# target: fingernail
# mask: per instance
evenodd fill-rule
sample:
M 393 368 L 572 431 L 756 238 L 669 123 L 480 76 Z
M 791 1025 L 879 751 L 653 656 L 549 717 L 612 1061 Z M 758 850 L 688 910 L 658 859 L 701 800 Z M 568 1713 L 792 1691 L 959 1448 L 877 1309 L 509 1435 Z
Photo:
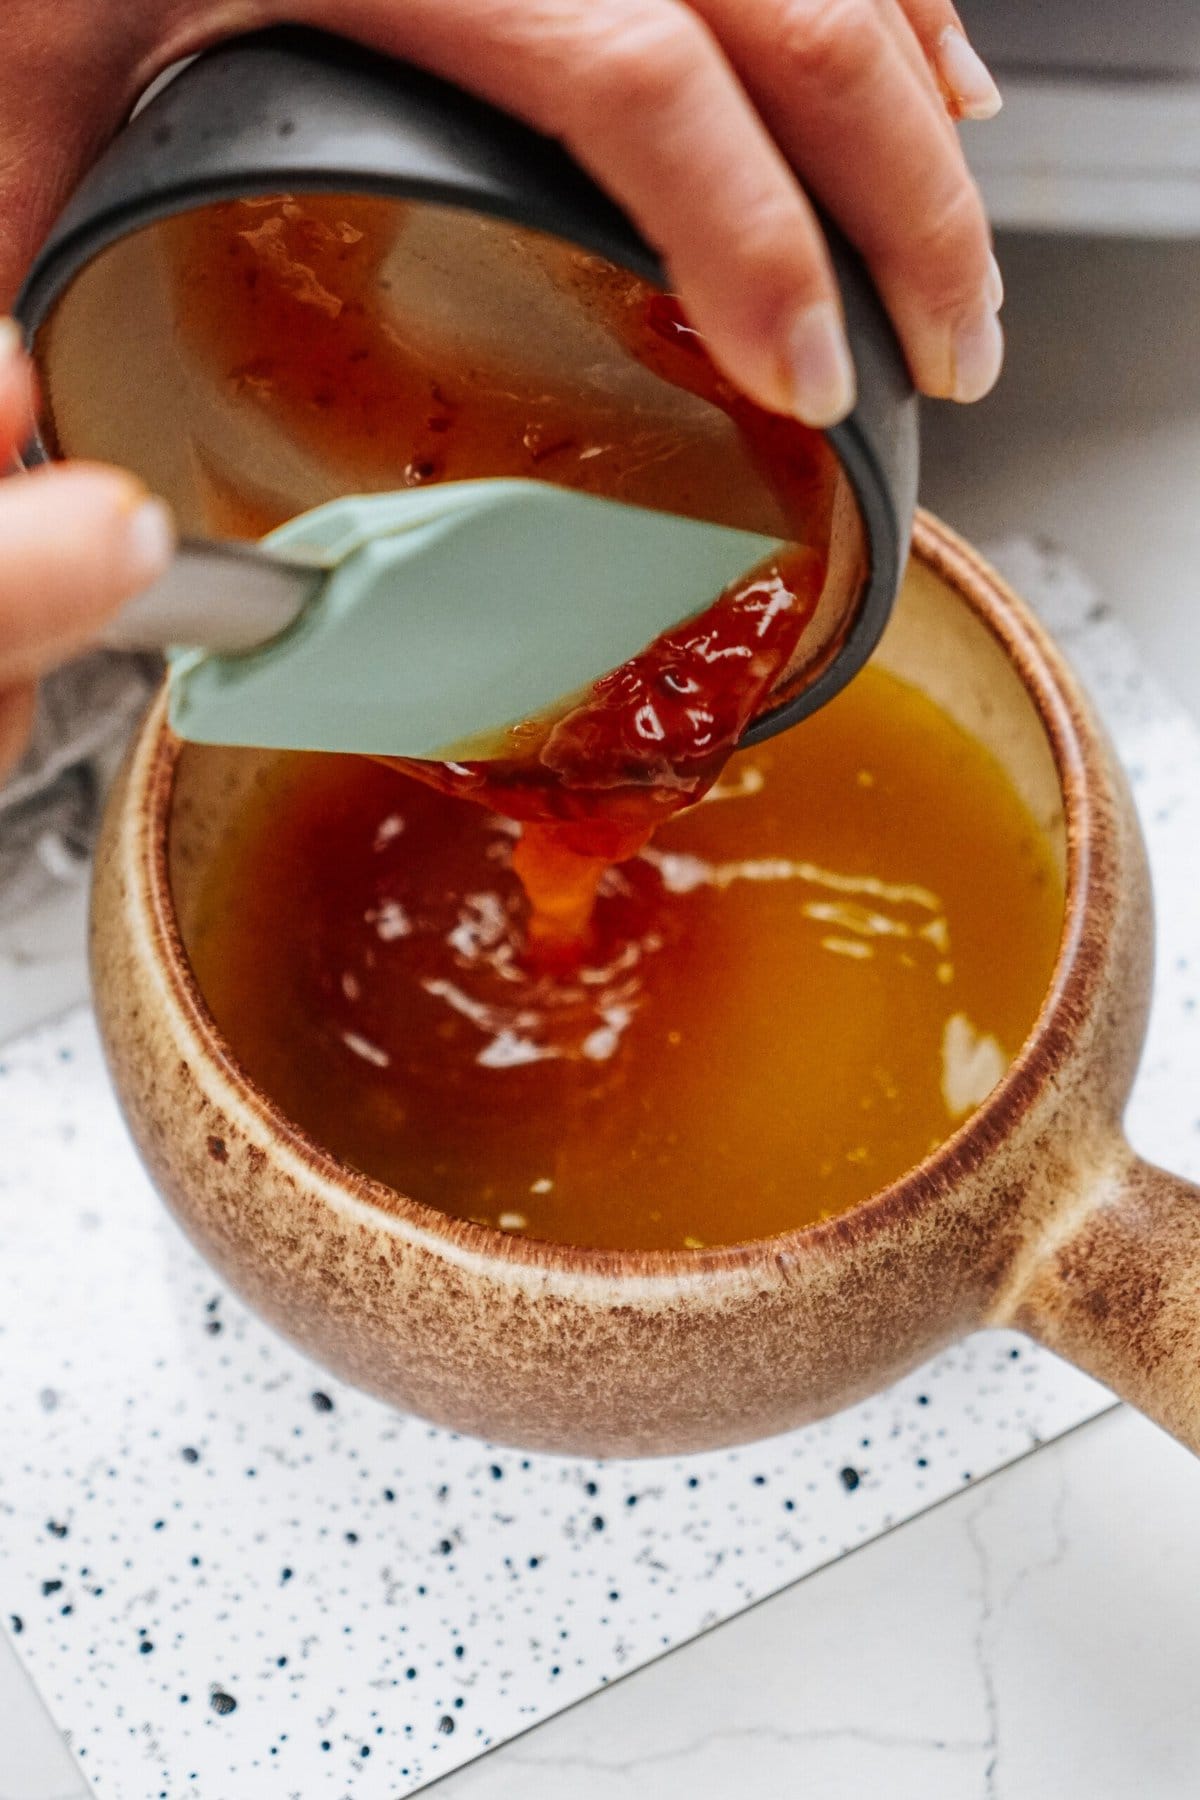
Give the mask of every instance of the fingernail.
M 998 378 L 1003 361 L 1004 349 L 1003 333 L 997 317 L 990 305 L 986 305 L 957 327 L 953 342 L 954 375 L 953 396 L 957 401 L 968 402 L 980 399 L 990 391 Z
M 993 252 L 989 256 L 988 272 L 984 290 L 986 301 L 993 311 L 999 311 L 1004 302 L 1005 292 L 1002 272 L 995 256 Z
M 800 313 L 791 330 L 788 382 L 792 413 L 803 423 L 814 428 L 825 428 L 838 422 L 850 412 L 855 400 L 855 373 L 839 309 L 832 300 L 814 303 Z
M 24 345 L 23 335 L 21 329 L 14 319 L 0 316 L 0 364 L 10 362 L 15 359 L 22 353 Z
M 947 26 L 941 35 L 937 47 L 937 61 L 940 74 L 962 116 L 972 120 L 986 120 L 994 117 L 1001 109 L 1003 103 L 1001 94 L 987 67 L 962 32 L 956 26 Z
M 131 592 L 145 588 L 164 574 L 172 559 L 176 544 L 176 531 L 173 516 L 168 506 L 158 498 L 148 498 L 137 504 L 126 520 L 125 555 L 125 578 Z

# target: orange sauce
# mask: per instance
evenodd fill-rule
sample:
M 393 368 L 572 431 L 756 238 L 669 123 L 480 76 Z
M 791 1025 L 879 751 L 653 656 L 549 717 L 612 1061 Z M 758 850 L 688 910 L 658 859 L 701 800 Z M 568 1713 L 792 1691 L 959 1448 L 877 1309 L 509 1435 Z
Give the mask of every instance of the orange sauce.
M 1062 919 L 1063 889 L 1047 844 L 997 764 L 924 696 L 875 668 L 818 715 L 782 738 L 735 756 L 706 800 L 664 823 L 651 846 L 602 877 L 591 943 L 572 970 L 532 968 L 524 955 L 529 905 L 513 870 L 514 824 L 481 806 L 458 805 L 407 777 L 353 758 L 284 757 L 210 868 L 190 952 L 206 1000 L 239 1062 L 292 1119 L 346 1162 L 443 1211 L 545 1239 L 608 1247 L 693 1247 L 771 1235 L 847 1209 L 917 1162 L 964 1118 L 1000 1075 L 1028 1032 L 1050 978 Z
M 663 382 L 703 398 L 733 421 L 739 446 L 759 473 L 756 483 L 713 448 L 714 437 L 670 426 L 663 416 L 632 416 L 625 400 L 575 367 L 568 372 L 500 368 L 449 340 L 434 353 L 393 296 L 389 259 L 404 234 L 407 210 L 394 201 L 360 196 L 273 196 L 210 205 L 157 226 L 162 235 L 178 335 L 189 353 L 217 372 L 232 401 L 284 427 L 291 439 L 342 472 L 347 490 L 400 487 L 492 475 L 520 476 L 763 532 L 820 544 L 836 463 L 822 435 L 755 406 L 720 376 L 674 300 L 624 271 L 551 240 L 525 234 L 520 246 L 562 293 L 563 305 L 585 306 L 607 334 Z M 225 510 L 213 520 L 230 532 L 257 537 L 287 517 L 270 499 L 240 491 L 215 497 Z

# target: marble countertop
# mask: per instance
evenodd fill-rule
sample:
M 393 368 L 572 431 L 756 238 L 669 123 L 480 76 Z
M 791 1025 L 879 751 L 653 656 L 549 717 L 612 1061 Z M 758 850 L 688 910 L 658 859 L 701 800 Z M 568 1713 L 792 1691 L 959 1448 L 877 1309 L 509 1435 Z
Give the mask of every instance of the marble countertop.
M 740 1790 L 768 1800 L 801 1793 L 815 1800 L 862 1794 L 897 1800 L 1172 1800 L 1200 1792 L 1200 1742 L 1195 1683 L 1200 1661 L 1200 1536 L 1195 1529 L 1200 1475 L 1191 1459 L 1149 1423 L 1120 1408 L 865 1548 L 446 1781 L 446 1800 L 499 1800 L 519 1791 L 526 1800 L 635 1800 L 651 1791 L 674 1800 L 722 1800 Z
M 770 1800 L 797 1792 L 822 1800 L 858 1791 L 899 1800 L 1185 1800 L 1200 1791 L 1200 1716 L 1197 1711 L 1200 1470 L 1188 1455 L 1136 1415 L 1118 1408 L 446 1779 L 442 1790 L 457 1800 L 509 1796 L 620 1800 L 648 1791 L 699 1800 L 741 1788 Z M 1018 241 L 1000 247 L 1009 285 L 1013 375 L 977 414 L 938 413 L 927 435 L 926 500 L 975 538 L 1023 529 L 1047 532 L 1089 569 L 1158 669 L 1200 716 L 1200 635 L 1192 625 L 1198 532 L 1193 481 L 1200 462 L 1200 349 L 1193 327 L 1200 246 L 1041 245 Z M 85 1800 L 77 1773 L 0 1638 L 0 1800 Z M 6 1032 L 27 1018 L 35 986 L 58 1008 L 72 999 L 82 977 L 70 907 L 47 934 L 54 989 L 38 981 L 35 945 L 0 1001 Z
M 1117 1409 L 497 1751 L 437 1785 L 449 1800 L 563 1800 L 636 1800 L 652 1789 L 666 1800 L 722 1800 L 741 1787 L 766 1800 L 802 1792 L 814 1800 L 839 1800 L 848 1792 L 886 1795 L 891 1800 L 1182 1800 L 1200 1790 L 1195 1674 L 1200 1665 L 1200 1538 L 1195 1529 L 1200 1480 L 1194 1461 L 1144 1419 Z M 16 1664 L 0 1652 L 0 1710 L 7 1760 L 0 1773 L 2 1800 L 89 1800 L 55 1732 L 35 1715 L 33 1696 Z

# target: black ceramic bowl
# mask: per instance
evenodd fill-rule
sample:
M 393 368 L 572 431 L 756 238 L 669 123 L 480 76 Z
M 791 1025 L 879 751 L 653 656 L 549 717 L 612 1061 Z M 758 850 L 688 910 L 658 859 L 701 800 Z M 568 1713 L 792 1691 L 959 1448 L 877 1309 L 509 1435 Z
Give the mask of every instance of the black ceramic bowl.
M 31 344 L 75 279 L 104 251 L 158 220 L 219 200 L 274 193 L 358 192 L 474 212 L 555 236 L 662 286 L 663 266 L 626 218 L 557 144 L 447 83 L 324 34 L 286 28 L 232 41 L 192 62 L 137 113 L 78 190 L 34 264 L 16 309 Z M 757 720 L 746 741 L 768 736 L 822 706 L 862 667 L 886 625 L 906 561 L 916 494 L 918 438 L 915 396 L 891 325 L 857 255 L 827 227 L 858 374 L 858 400 L 851 417 L 828 433 L 856 498 L 865 545 L 866 572 L 852 623 L 833 658 L 810 685 Z M 114 344 L 96 344 L 95 355 L 113 357 Z

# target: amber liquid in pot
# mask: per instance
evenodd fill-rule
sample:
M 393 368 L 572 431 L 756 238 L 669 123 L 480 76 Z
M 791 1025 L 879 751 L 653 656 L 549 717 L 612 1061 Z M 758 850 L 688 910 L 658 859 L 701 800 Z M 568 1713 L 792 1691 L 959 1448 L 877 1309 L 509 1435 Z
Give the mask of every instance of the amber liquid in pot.
M 290 1118 L 348 1163 L 445 1212 L 564 1243 L 687 1248 L 773 1235 L 850 1207 L 919 1161 L 982 1100 L 1028 1032 L 1050 980 L 1062 918 L 1063 891 L 1046 842 L 994 759 L 922 695 L 881 670 L 870 670 L 822 713 L 784 737 L 735 757 L 707 799 L 663 826 L 647 850 L 602 881 L 593 948 L 572 975 L 531 971 L 524 960 L 527 901 L 511 868 L 512 823 L 353 758 L 284 757 L 209 871 L 191 951 L 200 986 L 239 1062 Z
M 190 949 L 203 992 L 236 1057 L 290 1118 L 350 1165 L 427 1204 L 506 1230 L 580 1245 L 683 1249 L 771 1235 L 846 1209 L 917 1162 L 985 1096 L 1030 1028 L 1053 967 L 1063 896 L 1048 847 L 995 762 L 920 694 L 878 670 L 789 737 L 725 760 L 795 651 L 823 580 L 834 476 L 824 441 L 739 399 L 720 379 L 674 304 L 612 271 L 607 318 L 635 357 L 729 415 L 760 481 L 762 516 L 738 519 L 800 543 L 597 687 L 562 720 L 517 734 L 500 763 L 385 768 L 346 758 L 284 757 L 209 869 Z M 344 466 L 347 489 L 498 473 L 537 475 L 629 499 L 720 517 L 720 472 L 686 446 L 606 416 L 601 400 L 507 388 L 485 369 L 434 370 L 385 324 L 376 291 L 397 214 L 373 202 L 279 198 L 212 208 L 171 228 L 180 330 L 237 399 Z M 208 472 L 215 524 L 252 534 L 280 521 Z

